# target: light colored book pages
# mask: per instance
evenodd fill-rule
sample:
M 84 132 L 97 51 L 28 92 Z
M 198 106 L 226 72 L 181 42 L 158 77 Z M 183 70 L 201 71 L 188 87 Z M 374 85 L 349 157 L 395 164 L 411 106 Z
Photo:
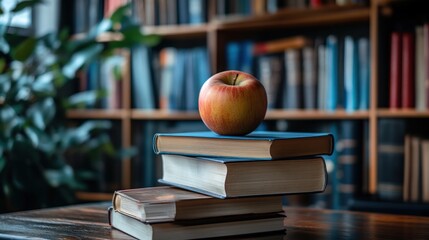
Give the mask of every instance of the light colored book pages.
M 421 142 L 422 154 L 422 201 L 426 203 L 429 203 L 429 140 L 425 139 L 424 138 Z
M 416 26 L 415 45 L 415 93 L 416 93 L 415 97 L 416 109 L 420 111 L 423 111 L 427 109 L 426 103 L 427 99 L 426 87 L 425 72 L 428 67 L 425 61 L 424 42 L 424 33 L 423 26 Z
M 301 61 L 300 60 L 300 49 L 290 49 L 285 51 L 285 64 L 286 70 L 286 85 L 287 85 L 286 89 L 287 91 L 285 96 L 286 98 L 286 105 L 283 105 L 288 109 L 301 109 L 301 100 L 302 96 L 301 92 L 302 88 L 302 81 L 300 65 Z
M 358 109 L 363 110 L 369 110 L 370 92 L 370 49 L 369 42 L 368 38 L 364 37 L 365 38 L 359 38 L 358 43 L 358 66 L 359 98 L 359 105 Z
M 317 105 L 319 110 L 325 110 L 326 108 L 326 55 L 326 50 L 325 46 L 322 44 L 320 45 L 319 45 L 317 50 L 318 52 L 318 73 L 317 94 L 318 96 L 317 101 Z
M 413 136 L 411 139 L 411 179 L 410 183 L 411 187 L 410 192 L 410 201 L 415 202 L 419 202 L 420 198 L 421 189 L 420 184 L 421 186 L 421 160 L 420 141 L 419 137 Z
M 316 94 L 317 88 L 316 65 L 315 52 L 314 54 L 315 49 L 312 47 L 305 47 L 303 50 L 303 96 L 304 104 L 303 104 L 305 109 L 316 109 Z
M 406 202 L 410 201 L 411 180 L 411 137 L 410 135 L 406 135 L 404 141 L 404 172 L 403 191 L 403 201 Z

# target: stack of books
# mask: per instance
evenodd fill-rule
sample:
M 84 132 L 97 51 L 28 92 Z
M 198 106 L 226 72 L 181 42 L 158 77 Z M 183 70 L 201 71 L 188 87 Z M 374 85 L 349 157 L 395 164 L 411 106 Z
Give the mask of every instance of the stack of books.
M 112 207 L 109 211 L 109 219 L 111 226 L 139 239 L 183 239 L 210 238 L 263 233 L 284 232 L 284 212 L 282 208 L 282 195 L 321 192 L 325 189 L 327 182 L 327 172 L 323 155 L 331 155 L 334 145 L 333 135 L 325 133 L 302 133 L 257 131 L 245 136 L 221 136 L 211 132 L 168 133 L 154 135 L 154 152 L 161 155 L 164 176 L 159 181 L 169 186 L 119 190 L 114 193 Z

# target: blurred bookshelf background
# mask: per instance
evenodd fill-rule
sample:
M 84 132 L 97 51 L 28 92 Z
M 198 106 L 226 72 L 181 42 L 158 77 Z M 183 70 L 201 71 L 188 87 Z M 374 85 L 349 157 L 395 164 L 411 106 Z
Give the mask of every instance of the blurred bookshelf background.
M 429 27 L 427 11 L 421 7 L 424 1 L 376 0 L 138 0 L 133 1 L 117 0 L 69 1 L 58 1 L 56 8 L 59 14 L 58 26 L 68 26 L 74 35 L 86 34 L 91 27 L 123 4 L 131 3 L 133 19 L 140 24 L 142 33 L 159 35 L 162 41 L 154 47 L 136 45 L 129 50 L 125 49 L 102 61 L 95 61 L 82 69 L 70 91 L 76 92 L 103 88 L 108 94 L 94 104 L 66 112 L 71 123 L 87 119 L 110 120 L 113 124 L 111 134 L 119 147 L 135 147 L 138 155 L 102 166 L 104 177 L 88 191 L 77 193 L 81 201 L 110 200 L 112 191 L 121 188 L 156 186 L 160 171 L 159 162 L 152 149 L 153 133 L 207 130 L 199 118 L 197 104 L 199 88 L 208 77 L 217 72 L 230 69 L 246 71 L 260 79 L 268 93 L 269 111 L 259 129 L 282 131 L 332 132 L 336 140 L 334 155 L 326 157 L 330 183 L 324 193 L 285 197 L 285 204 L 323 208 L 429 215 L 429 133 L 428 128 L 429 110 Z

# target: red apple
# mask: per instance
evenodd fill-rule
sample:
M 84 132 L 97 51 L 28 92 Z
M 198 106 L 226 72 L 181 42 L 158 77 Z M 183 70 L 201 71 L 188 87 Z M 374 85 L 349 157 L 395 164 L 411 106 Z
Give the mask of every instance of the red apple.
M 200 91 L 199 98 L 199 113 L 203 122 L 209 129 L 218 134 L 223 135 L 245 135 L 255 130 L 263 120 L 265 116 L 267 108 L 267 95 L 265 89 L 260 81 L 250 74 L 239 71 L 230 70 L 218 73 L 209 78 L 203 85 Z

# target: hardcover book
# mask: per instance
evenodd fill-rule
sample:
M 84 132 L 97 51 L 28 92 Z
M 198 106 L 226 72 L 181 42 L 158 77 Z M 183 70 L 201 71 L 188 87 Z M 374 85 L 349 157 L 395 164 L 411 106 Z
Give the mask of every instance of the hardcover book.
M 212 196 L 218 198 L 225 198 L 289 194 L 320 192 L 324 191 L 327 183 L 327 173 L 324 159 L 321 157 L 316 157 L 304 159 L 270 160 L 254 160 L 234 158 L 203 158 L 174 155 L 162 155 L 163 177 L 159 181 L 166 184 L 171 185 Z
M 334 143 L 332 134 L 326 133 L 283 132 L 269 131 L 255 131 L 245 136 L 222 136 L 210 131 L 204 131 L 202 132 L 164 133 L 158 133 L 154 135 L 154 151 L 158 154 L 172 154 L 198 156 L 227 157 L 254 159 L 278 159 L 318 155 L 328 155 L 332 153 Z
M 186 221 L 148 224 L 109 208 L 109 224 L 113 227 L 138 239 L 173 239 L 177 240 L 184 239 L 195 239 L 210 238 L 263 233 L 284 235 L 284 215 L 279 213 L 242 216 L 234 216 L 227 218 L 221 218 L 199 219 Z
M 224 199 L 213 198 L 209 196 L 168 186 L 120 190 L 114 192 L 112 203 L 114 210 L 144 222 L 148 223 L 195 219 L 250 214 L 273 213 L 282 211 L 282 196 L 269 196 L 242 198 Z

